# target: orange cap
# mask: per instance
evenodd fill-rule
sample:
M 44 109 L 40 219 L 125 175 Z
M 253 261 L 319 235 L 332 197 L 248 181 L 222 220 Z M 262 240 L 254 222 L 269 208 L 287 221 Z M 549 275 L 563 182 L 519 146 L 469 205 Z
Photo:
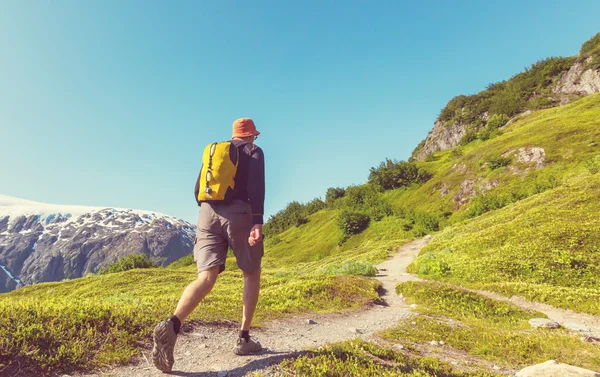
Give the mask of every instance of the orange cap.
M 241 118 L 234 121 L 233 126 L 233 132 L 232 137 L 237 137 L 242 138 L 247 137 L 256 136 L 260 134 L 260 132 L 258 132 L 252 119 L 248 118 Z

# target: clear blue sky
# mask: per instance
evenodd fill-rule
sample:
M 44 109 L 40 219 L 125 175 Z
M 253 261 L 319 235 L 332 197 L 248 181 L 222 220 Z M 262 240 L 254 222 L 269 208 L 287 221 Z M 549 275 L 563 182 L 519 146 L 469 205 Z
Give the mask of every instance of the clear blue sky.
M 0 0 L 0 193 L 49 203 L 127 207 L 154 210 L 195 221 L 197 210 L 192 194 L 204 144 L 229 138 L 233 119 L 252 116 L 262 133 L 258 144 L 265 150 L 267 169 L 267 214 L 272 214 L 292 200 L 306 201 L 323 194 L 328 187 L 364 183 L 370 168 L 386 158 L 407 159 L 416 145 L 425 138 L 441 108 L 455 95 L 476 93 L 490 83 L 508 78 L 542 57 L 576 55 L 582 43 L 600 30 L 600 1 L 239 1 L 36 1 Z

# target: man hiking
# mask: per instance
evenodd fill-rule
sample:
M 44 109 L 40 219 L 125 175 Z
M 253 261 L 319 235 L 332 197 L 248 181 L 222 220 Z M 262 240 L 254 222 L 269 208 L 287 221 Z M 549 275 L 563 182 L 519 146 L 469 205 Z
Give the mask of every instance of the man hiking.
M 194 250 L 194 257 L 198 271 L 197 279 L 188 285 L 181 297 L 174 313 L 170 318 L 156 325 L 153 335 L 154 346 L 152 355 L 154 365 L 163 372 L 171 371 L 174 361 L 173 353 L 175 344 L 181 325 L 202 300 L 212 289 L 220 272 L 224 271 L 228 248 L 232 249 L 244 277 L 243 300 L 243 313 L 239 337 L 233 351 L 238 355 L 245 355 L 261 351 L 261 345 L 250 338 L 249 331 L 257 303 L 260 287 L 261 261 L 264 251 L 262 229 L 265 191 L 264 158 L 263 151 L 253 143 L 259 134 L 253 121 L 247 117 L 234 121 L 232 141 L 208 145 L 203 153 L 202 165 L 195 189 L 195 197 L 200 207 Z

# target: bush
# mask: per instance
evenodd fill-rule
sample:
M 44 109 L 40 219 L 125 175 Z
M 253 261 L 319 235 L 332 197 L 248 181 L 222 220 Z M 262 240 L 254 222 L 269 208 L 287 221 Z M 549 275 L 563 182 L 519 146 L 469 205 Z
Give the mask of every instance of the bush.
M 512 162 L 511 158 L 507 157 L 497 156 L 490 156 L 486 161 L 486 162 L 491 170 L 494 170 L 499 168 L 508 166 Z
M 490 139 L 491 133 L 489 129 L 487 128 L 481 128 L 477 133 L 477 139 L 485 141 Z
M 185 267 L 194 264 L 194 256 L 193 254 L 189 254 L 172 263 L 167 267 L 172 268 L 176 268 Z
M 439 230 L 439 220 L 436 216 L 423 212 L 413 211 L 406 214 L 407 219 L 409 219 L 414 226 L 415 229 L 420 229 L 424 231 L 434 232 Z
M 263 231 L 266 236 L 272 236 L 282 232 L 293 226 L 299 226 L 308 222 L 308 213 L 307 206 L 303 205 L 295 201 L 290 203 L 282 210 L 273 215 L 264 226 Z
M 378 271 L 372 264 L 365 263 L 352 261 L 353 262 L 349 262 L 329 265 L 322 269 L 322 273 L 328 274 L 339 275 L 345 275 L 362 276 L 373 277 L 377 275 Z
M 386 161 L 381 163 L 377 168 L 371 168 L 368 181 L 370 184 L 381 187 L 384 190 L 389 190 L 411 185 L 414 183 L 422 183 L 428 180 L 430 176 L 426 171 L 417 167 L 414 163 L 402 161 L 399 162 L 394 160 L 386 159 Z
M 343 201 L 343 205 L 351 209 L 355 209 L 364 205 L 367 197 L 374 194 L 373 189 L 365 185 L 361 186 L 351 186 L 345 189 L 345 195 Z
M 459 143 L 459 145 L 463 146 L 468 144 L 475 140 L 477 140 L 477 132 L 471 127 L 467 127 L 466 131 Z
M 306 214 L 309 216 L 321 210 L 326 208 L 326 204 L 320 198 L 316 198 L 306 204 L 305 206 L 306 210 Z
M 359 234 L 363 231 L 369 226 L 370 222 L 370 217 L 367 215 L 359 212 L 355 212 L 346 210 L 339 215 L 338 222 L 338 226 L 342 231 L 343 237 L 340 243 L 342 243 L 347 239 L 353 235 Z
M 508 122 L 510 118 L 505 114 L 494 114 L 489 120 L 486 127 L 491 131 L 495 130 L 503 126 Z
M 326 196 L 325 201 L 327 205 L 331 204 L 336 200 L 345 196 L 345 190 L 344 188 L 334 187 L 336 188 L 332 187 L 326 191 Z
M 600 54 L 600 33 L 598 33 L 595 35 L 589 40 L 584 43 L 580 51 L 580 56 L 585 57 L 596 54 Z
M 523 197 L 510 193 L 512 194 L 504 194 L 498 195 L 488 194 L 475 196 L 472 201 L 471 204 L 465 213 L 468 218 L 472 218 L 480 215 L 486 212 L 502 208 L 519 200 L 523 199 Z
M 600 170 L 600 155 L 598 155 L 586 161 L 585 166 L 588 171 L 592 174 L 597 174 Z
M 133 269 L 140 268 L 154 268 L 159 267 L 144 254 L 132 254 L 127 256 L 119 258 L 118 260 L 111 264 L 106 268 L 99 270 L 98 274 L 102 275 L 110 273 L 114 273 L 126 271 Z
M 454 148 L 453 148 L 451 152 L 451 157 L 455 159 L 462 157 L 464 154 L 464 149 L 462 146 L 458 146 Z
M 367 198 L 365 202 L 366 212 L 373 221 L 379 221 L 388 216 L 392 216 L 394 213 L 392 206 L 386 201 L 379 196 L 372 196 Z

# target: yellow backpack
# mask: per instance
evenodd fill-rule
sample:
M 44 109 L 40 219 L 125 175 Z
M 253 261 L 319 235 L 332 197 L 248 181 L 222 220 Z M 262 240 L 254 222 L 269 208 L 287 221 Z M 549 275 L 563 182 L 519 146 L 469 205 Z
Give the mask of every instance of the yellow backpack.
M 235 186 L 235 179 L 240 158 L 239 153 L 239 149 L 232 142 L 221 142 L 210 144 L 206 147 L 203 154 L 198 197 L 198 201 L 227 201 L 231 200 Z

